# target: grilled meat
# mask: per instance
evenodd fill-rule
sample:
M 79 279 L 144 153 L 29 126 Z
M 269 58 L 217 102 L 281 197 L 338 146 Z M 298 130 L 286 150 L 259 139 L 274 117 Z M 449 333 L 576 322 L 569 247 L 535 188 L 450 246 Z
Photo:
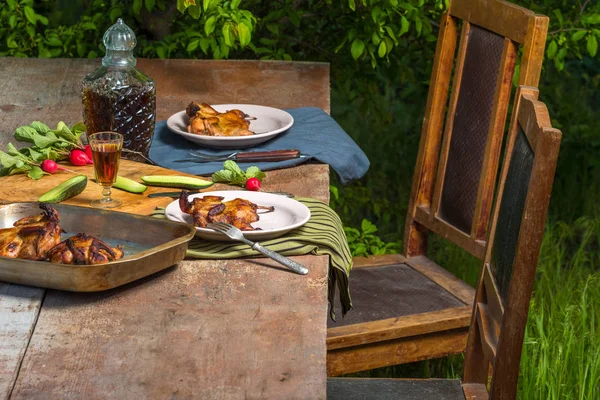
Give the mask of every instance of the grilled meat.
M 190 119 L 190 124 L 187 129 L 191 133 L 212 136 L 245 136 L 255 134 L 249 128 L 250 124 L 248 120 L 252 118 L 240 110 L 235 109 L 222 113 L 216 111 L 209 105 L 205 103 L 199 104 L 192 101 L 186 109 L 186 113 Z
M 182 190 L 179 201 L 180 209 L 186 213 L 192 215 L 195 226 L 206 228 L 207 223 L 211 222 L 209 219 L 212 215 L 220 213 L 225 209 L 225 205 L 222 203 L 223 197 L 217 196 L 205 196 L 201 198 L 195 198 L 189 201 L 188 197 L 189 195 L 187 191 Z
M 37 216 L 25 217 L 14 223 L 14 228 L 0 229 L 0 256 L 33 260 L 45 260 L 49 251 L 60 242 L 61 229 L 59 225 L 59 214 L 54 208 L 44 202 L 38 205 L 42 209 L 43 213 Z
M 211 222 L 221 222 L 228 223 L 243 231 L 250 231 L 255 229 L 250 224 L 259 220 L 259 217 L 257 212 L 258 206 L 250 201 L 238 198 L 224 203 L 225 207 L 224 210 L 220 213 L 211 216 Z
M 123 252 L 121 244 L 114 249 L 101 240 L 84 233 L 80 233 L 69 238 L 57 245 L 48 252 L 48 259 L 53 263 L 87 265 L 102 264 L 117 260 L 123 257 Z
M 209 222 L 223 222 L 228 223 L 244 231 L 251 231 L 256 229 L 250 224 L 259 220 L 258 209 L 264 209 L 269 211 L 273 211 L 275 207 L 269 207 L 259 206 L 247 200 L 238 198 L 222 203 L 223 197 L 217 196 L 205 196 L 201 198 L 195 198 L 189 201 L 187 191 L 182 190 L 179 202 L 181 211 L 193 216 L 195 226 L 204 228 Z

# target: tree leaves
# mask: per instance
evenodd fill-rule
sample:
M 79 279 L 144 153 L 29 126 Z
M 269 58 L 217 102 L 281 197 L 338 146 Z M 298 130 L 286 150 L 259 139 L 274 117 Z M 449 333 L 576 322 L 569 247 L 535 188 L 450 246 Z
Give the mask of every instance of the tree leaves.
M 598 49 L 598 42 L 596 36 L 592 35 L 589 35 L 587 41 L 587 50 L 590 55 L 590 56 L 595 57 L 597 53 Z
M 139 15 L 141 11 L 143 4 L 143 0 L 134 0 L 132 5 L 133 11 L 136 15 Z
M 211 16 L 206 20 L 204 28 L 205 34 L 208 36 L 214 31 L 216 22 L 216 18 L 215 16 Z
M 148 12 L 152 12 L 152 11 L 156 4 L 156 0 L 146 0 L 144 1 L 146 9 Z
M 23 9 L 24 14 L 27 20 L 33 25 L 34 25 L 37 23 L 36 14 L 34 10 L 29 6 L 24 6 Z
M 237 30 L 240 42 L 241 47 L 246 47 L 251 41 L 251 32 L 247 25 L 244 23 L 239 23 L 237 26 Z
M 574 41 L 578 41 L 584 37 L 587 33 L 587 31 L 585 30 L 579 30 L 575 32 L 574 32 L 571 38 Z
M 557 43 L 553 39 L 549 45 L 547 51 L 547 55 L 549 59 L 553 59 L 555 57 L 558 47 Z
M 399 34 L 398 32 L 398 36 L 401 36 L 409 31 L 410 24 L 407 18 L 403 15 L 402 14 L 401 21 L 401 28 Z
M 378 56 L 381 58 L 383 58 L 386 54 L 387 49 L 385 41 L 381 41 L 378 47 Z
M 360 57 L 361 57 L 364 51 L 365 45 L 364 41 L 360 39 L 356 39 L 352 42 L 351 51 L 352 57 L 356 60 Z

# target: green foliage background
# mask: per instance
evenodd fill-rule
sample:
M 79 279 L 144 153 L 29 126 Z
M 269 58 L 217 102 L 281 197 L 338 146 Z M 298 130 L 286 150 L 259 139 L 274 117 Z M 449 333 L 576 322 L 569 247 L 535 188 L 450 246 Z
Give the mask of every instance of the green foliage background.
M 332 115 L 367 153 L 373 165 L 363 180 L 341 187 L 333 176 L 332 205 L 343 219 L 354 255 L 399 251 L 426 98 L 440 14 L 447 5 L 447 0 L 283 0 L 273 1 L 225 0 L 6 0 L 0 4 L 0 56 L 31 57 L 102 57 L 104 50 L 101 41 L 104 31 L 120 16 L 138 34 L 138 57 L 183 58 L 232 58 L 327 61 L 331 63 Z M 521 370 L 519 394 L 523 399 L 600 398 L 600 295 L 599 267 L 600 217 L 597 203 L 600 193 L 600 133 L 597 126 L 600 104 L 600 63 L 597 44 L 600 39 L 600 2 L 593 0 L 519 0 L 514 2 L 551 18 L 545 62 L 540 85 L 541 99 L 548 104 L 554 125 L 564 132 L 548 223 L 530 315 Z M 456 249 L 441 242 L 434 242 L 432 255 L 473 285 L 478 277 L 478 263 Z M 372 372 L 371 375 L 460 375 L 460 356 L 444 360 Z

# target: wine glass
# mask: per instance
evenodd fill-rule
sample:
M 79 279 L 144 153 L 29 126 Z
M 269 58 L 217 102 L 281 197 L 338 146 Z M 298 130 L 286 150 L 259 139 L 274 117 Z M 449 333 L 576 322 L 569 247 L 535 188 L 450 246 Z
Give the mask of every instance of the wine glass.
M 102 199 L 93 200 L 90 204 L 94 207 L 103 208 L 112 208 L 120 206 L 122 203 L 120 200 L 111 198 L 111 187 L 116 182 L 123 143 L 123 136 L 115 132 L 99 132 L 88 135 L 88 140 L 92 153 L 96 182 L 103 187 L 102 195 Z

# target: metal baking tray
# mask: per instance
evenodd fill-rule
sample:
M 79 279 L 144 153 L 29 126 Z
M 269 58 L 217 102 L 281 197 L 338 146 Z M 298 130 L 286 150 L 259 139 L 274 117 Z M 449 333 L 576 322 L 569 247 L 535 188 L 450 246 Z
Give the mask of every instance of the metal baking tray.
M 124 255 L 122 259 L 110 263 L 95 265 L 77 265 L 55 264 L 43 261 L 33 261 L 0 257 L 0 281 L 33 286 L 79 292 L 91 292 L 111 289 L 152 274 L 176 264 L 184 258 L 189 242 L 196 233 L 195 227 L 187 224 L 156 218 L 113 211 L 59 204 L 51 204 L 60 213 L 60 225 L 63 230 L 62 240 L 81 232 L 89 234 L 102 240 L 112 246 L 123 245 Z M 23 217 L 37 215 L 41 213 L 37 202 L 0 205 L 0 228 L 12 227 L 14 222 Z

